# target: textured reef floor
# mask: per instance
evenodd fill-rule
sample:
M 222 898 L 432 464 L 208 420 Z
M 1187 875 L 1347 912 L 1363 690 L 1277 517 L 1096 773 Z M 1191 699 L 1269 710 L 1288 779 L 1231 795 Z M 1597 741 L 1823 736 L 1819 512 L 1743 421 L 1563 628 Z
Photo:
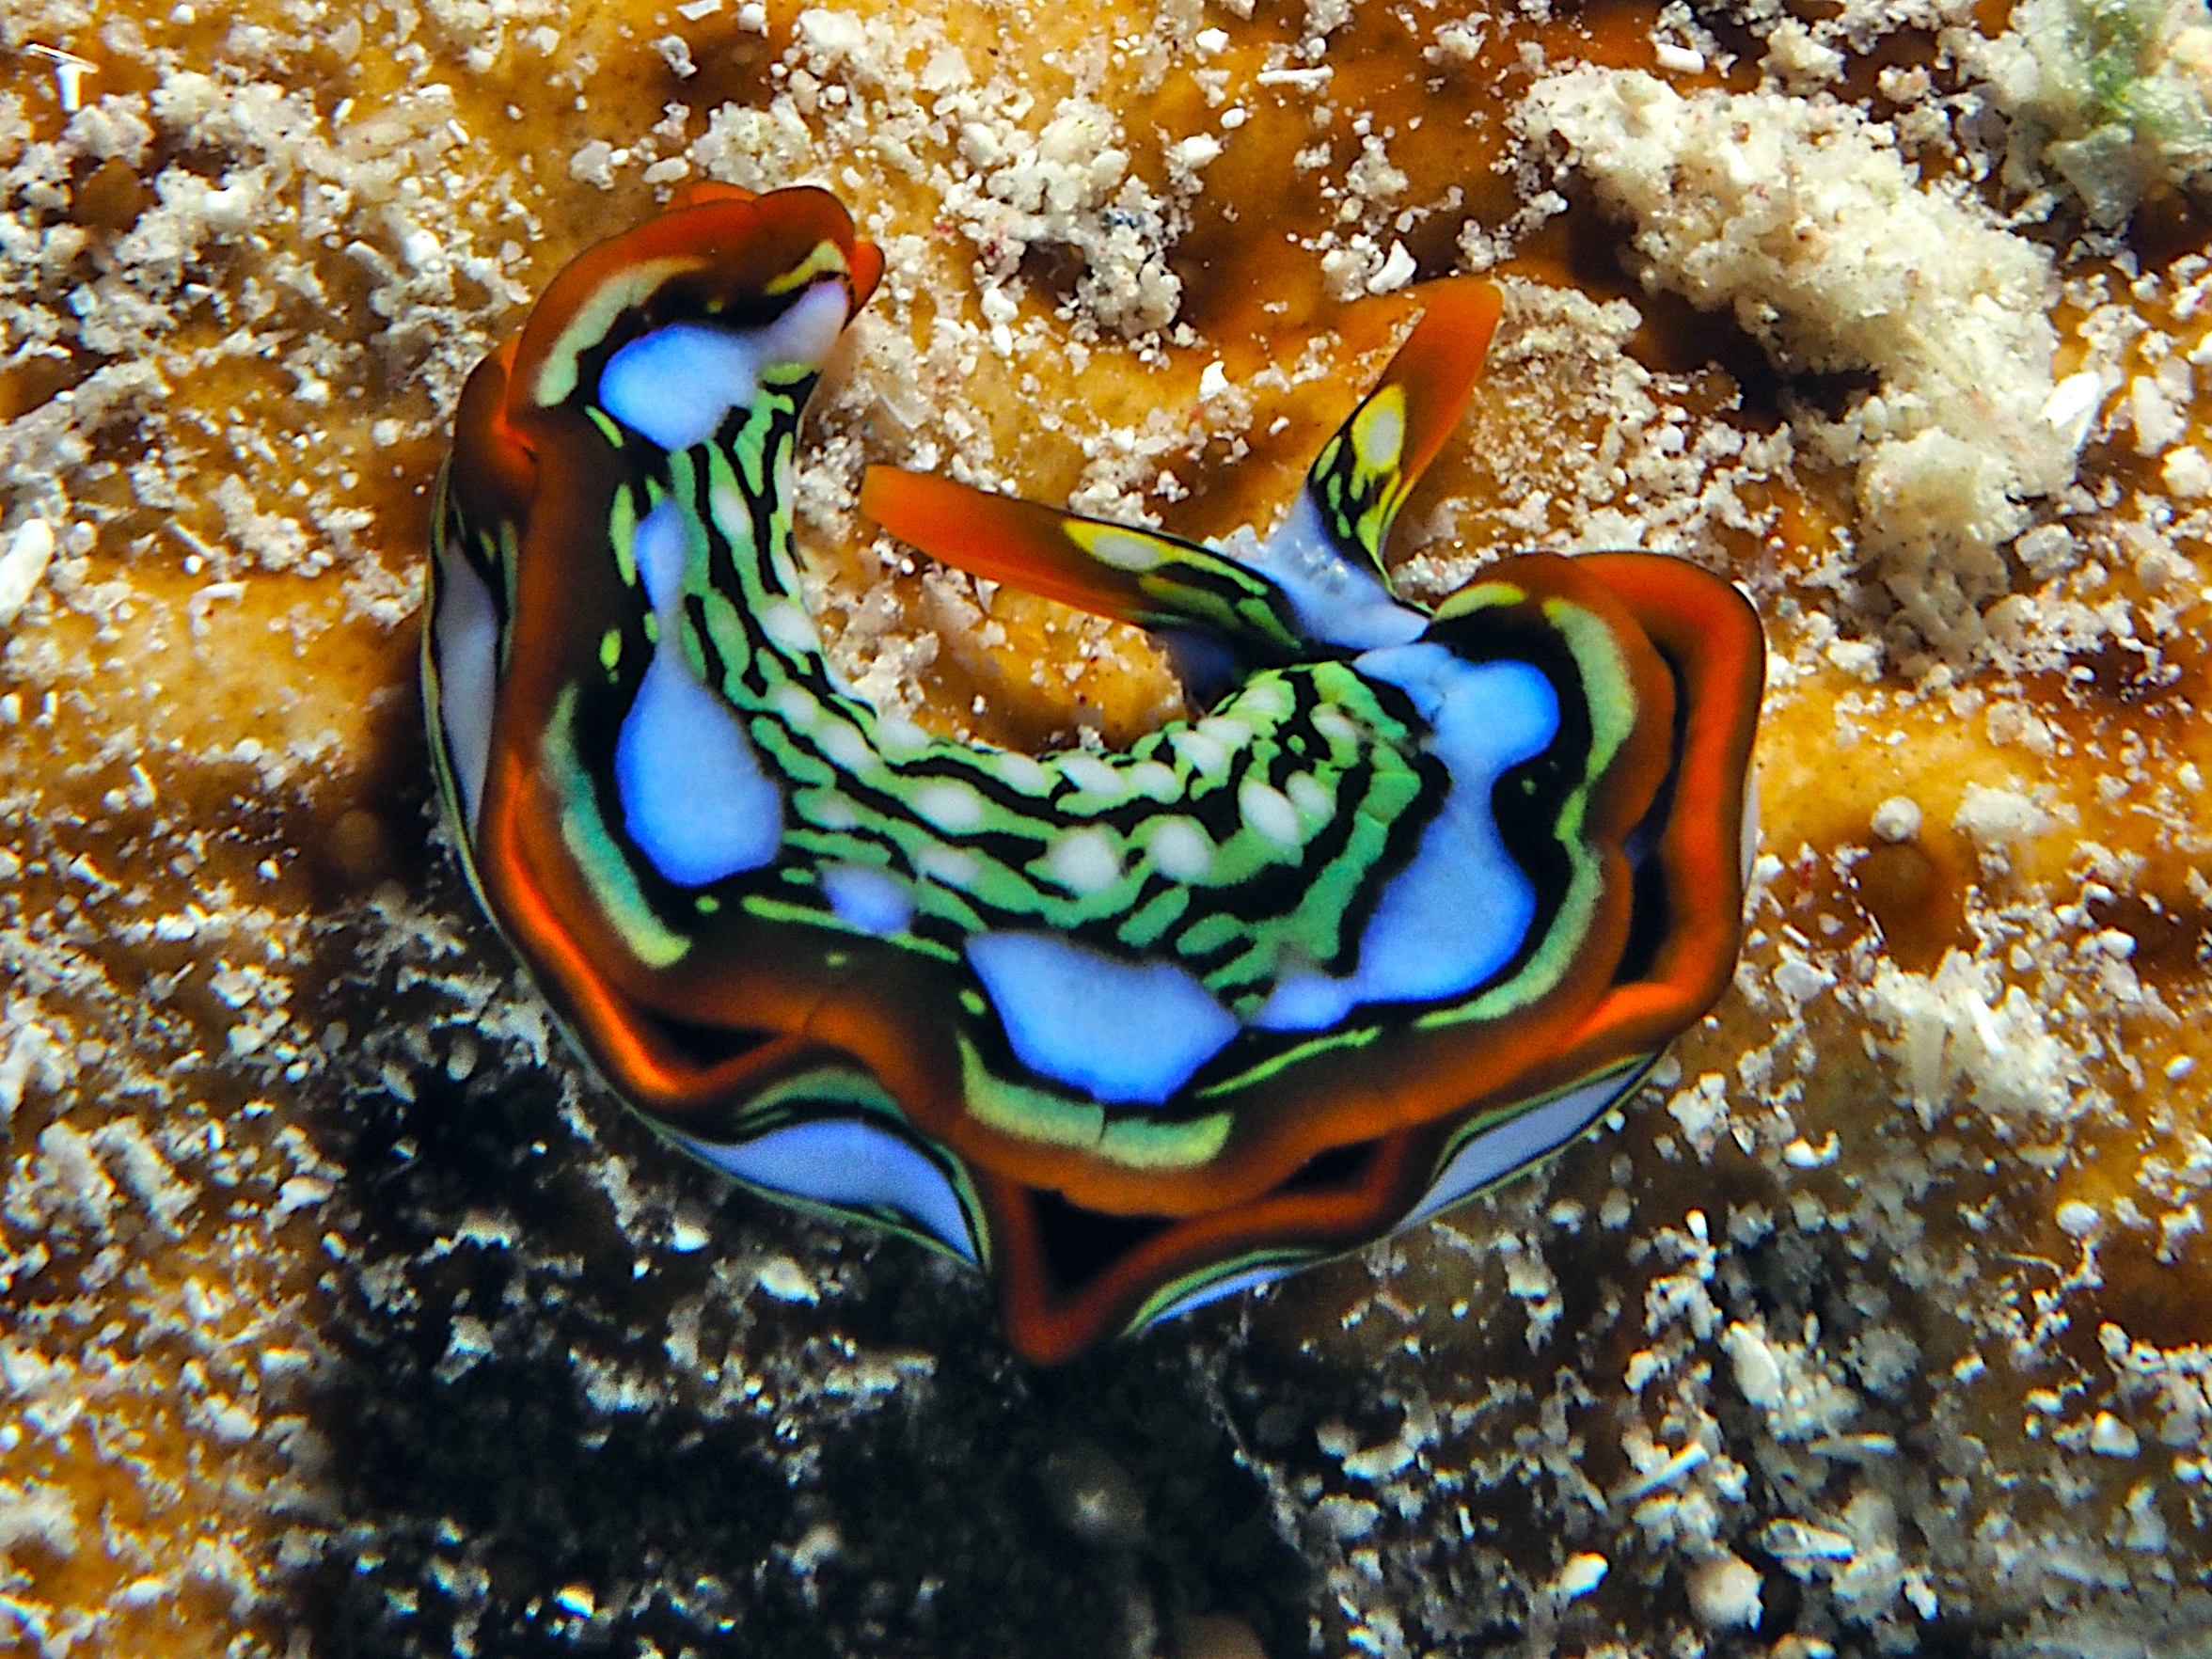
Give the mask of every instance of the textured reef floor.
M 0 14 L 0 1652 L 46 1655 L 1196 1655 L 2196 1654 L 2212 1642 L 2207 1022 L 2206 551 L 2212 499 L 2204 90 L 2212 21 L 2200 8 L 1517 5 L 967 5 L 941 23 L 871 5 L 556 8 L 545 0 L 90 9 L 55 0 Z M 1757 601 L 1771 640 L 1752 932 L 1733 989 L 1607 1127 L 1533 1175 L 1395 1241 L 1048 1372 L 1009 1356 L 983 1286 L 902 1242 L 798 1222 L 683 1161 L 615 1108 L 570 1055 L 468 897 L 434 821 L 413 667 L 428 496 L 462 377 L 576 250 L 698 177 L 835 189 L 888 254 L 888 277 L 808 421 L 801 540 L 840 664 L 882 706 L 1002 743 L 1127 742 L 1182 706 L 1177 681 L 1140 636 L 911 559 L 853 513 L 864 464 L 909 466 L 1203 539 L 1269 521 L 1441 274 L 1488 271 L 1509 307 L 1474 412 L 1402 515 L 1398 579 L 1432 597 L 1504 551 L 1646 546 L 1727 572 Z

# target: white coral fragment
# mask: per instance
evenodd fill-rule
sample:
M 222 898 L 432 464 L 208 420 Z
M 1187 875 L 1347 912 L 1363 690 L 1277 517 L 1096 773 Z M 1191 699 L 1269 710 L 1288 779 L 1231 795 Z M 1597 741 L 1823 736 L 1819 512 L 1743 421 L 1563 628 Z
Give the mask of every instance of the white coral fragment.
M 1872 1021 L 1891 1034 L 1884 1046 L 1899 1066 L 1908 1097 L 1923 1108 L 1941 1108 L 1969 1101 L 1997 1120 L 2030 1128 L 2064 1123 L 2091 1105 L 2084 1055 L 2054 1029 L 2048 1011 L 2019 986 L 2004 987 L 1994 966 L 1955 952 L 1948 953 L 1932 976 L 1884 968 L 1865 993 L 1865 1011 Z
M 2042 182 L 2041 167 L 2051 169 L 2078 196 L 2093 222 L 2117 229 L 2157 189 L 2191 181 L 2212 163 L 2212 15 L 2203 0 L 2022 0 L 2012 11 L 2009 29 L 1992 40 L 1968 30 L 1953 30 L 1948 38 L 1992 102 L 2014 121 L 2005 182 L 2023 192 Z
M 1924 184 L 1896 150 L 1891 131 L 1846 106 L 1708 89 L 1685 97 L 1647 73 L 1584 67 L 1537 82 L 1519 113 L 1529 135 L 1562 139 L 1604 202 L 1634 219 L 1633 255 L 1648 286 L 1674 290 L 1703 309 L 1726 308 L 1783 370 L 1794 372 L 1874 371 L 1882 384 L 1827 434 L 1840 452 L 1859 462 L 1860 549 L 1916 632 L 1944 656 L 1961 658 L 1985 637 L 1979 612 L 2008 591 L 2002 545 L 2029 524 L 2025 499 L 2051 495 L 2073 482 L 2079 436 L 2045 418 L 2053 397 L 2056 334 L 2046 313 L 2057 292 L 2049 255 L 1958 193 Z
M 0 550 L 0 627 L 11 624 L 42 581 L 55 550 L 55 541 L 52 527 L 42 518 L 33 517 L 24 519 L 8 537 L 4 552 Z

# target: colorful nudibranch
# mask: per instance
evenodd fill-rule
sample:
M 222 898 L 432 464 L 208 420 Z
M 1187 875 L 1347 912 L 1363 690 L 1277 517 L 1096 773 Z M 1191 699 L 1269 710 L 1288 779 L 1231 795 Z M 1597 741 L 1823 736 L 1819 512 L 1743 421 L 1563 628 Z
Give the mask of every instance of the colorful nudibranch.
M 1014 1346 L 1045 1362 L 1375 1239 L 1496 1182 L 1578 1135 L 1720 994 L 1736 957 L 1746 874 L 1746 775 L 1764 666 L 1759 622 L 1730 585 L 1680 559 L 1640 554 L 1508 558 L 1430 610 L 1394 592 L 1381 556 L 1394 514 L 1462 415 L 1500 308 L 1495 290 L 1461 278 L 1430 287 L 1423 317 L 1375 388 L 1323 449 L 1283 525 L 1251 559 L 878 466 L 864 481 L 861 510 L 893 535 L 953 564 L 1200 646 L 1219 684 L 1202 718 L 1171 723 L 1121 752 L 1024 753 L 933 735 L 858 697 L 830 664 L 804 600 L 794 540 L 793 441 L 826 354 L 878 281 L 882 260 L 829 194 L 704 186 L 574 261 L 466 387 L 438 497 L 423 676 L 434 765 L 472 885 L 573 1036 L 616 1094 L 673 1142 L 769 1196 L 906 1232 L 994 1275 Z

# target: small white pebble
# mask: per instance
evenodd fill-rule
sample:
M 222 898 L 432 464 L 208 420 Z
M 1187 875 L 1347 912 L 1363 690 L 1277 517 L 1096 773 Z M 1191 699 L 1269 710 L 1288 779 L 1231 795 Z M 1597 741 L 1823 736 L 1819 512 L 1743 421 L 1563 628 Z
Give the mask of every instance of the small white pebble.
M 778 1256 L 763 1263 L 756 1272 L 756 1282 L 762 1290 L 777 1300 L 788 1303 L 816 1304 L 819 1300 L 818 1291 L 798 1264 L 790 1257 Z
M 1761 1583 L 1757 1570 L 1730 1553 L 1698 1566 L 1689 1575 L 1688 1589 L 1692 1615 L 1704 1629 L 1746 1628 L 1757 1625 L 1762 1614 Z
M 1923 815 L 1920 805 L 1908 796 L 1897 795 L 1886 798 L 1874 809 L 1870 825 L 1875 837 L 1892 845 L 1903 844 L 1916 839 L 1921 828 Z
M 2098 951 L 2114 960 L 2128 960 L 2136 952 L 2139 942 L 2134 936 L 2122 929 L 2103 929 L 2089 942 Z
M 278 1379 L 306 1373 L 313 1368 L 314 1357 L 306 1350 L 283 1347 L 263 1350 L 259 1357 L 259 1367 L 264 1379 Z
M 578 1583 L 564 1587 L 552 1597 L 556 1604 L 565 1611 L 582 1618 L 591 1618 L 596 1609 L 595 1594 L 589 1586 Z
M 2165 1077 L 2171 1081 L 2182 1081 L 2192 1074 L 2196 1066 L 2195 1057 L 2184 1054 L 2177 1054 L 2170 1059 L 2163 1068 Z
M 2187 430 L 2186 416 L 2152 376 L 2136 376 L 2128 389 L 2128 413 L 2135 431 L 2134 448 L 2137 454 L 2145 457 L 2162 452 Z
M 1840 1153 L 1840 1144 L 1834 1130 L 1826 1132 L 1823 1145 L 1816 1148 L 1802 1137 L 1793 1138 L 1782 1150 L 1783 1160 L 1793 1168 L 1813 1169 L 1824 1167 L 1835 1161 Z
M 2103 383 L 2095 371 L 2082 371 L 2058 383 L 2041 409 L 2042 419 L 2058 432 L 2062 439 L 2078 449 L 2104 398 Z
M 1554 1590 L 1561 1602 L 1573 1601 L 1594 1590 L 1609 1572 L 1609 1562 L 1604 1555 L 1586 1551 L 1570 1557 L 1563 1565 L 1555 1582 Z
M 1394 292 L 1410 284 L 1417 269 L 1416 261 L 1401 241 L 1394 241 L 1389 253 L 1382 266 L 1368 280 L 1367 286 L 1369 292 L 1379 294 Z
M 690 1254 L 703 1248 L 710 1240 L 710 1235 L 706 1227 L 695 1221 L 680 1216 L 670 1225 L 669 1247 L 677 1254 Z
M 2212 495 L 2212 463 L 2194 446 L 2183 446 L 2169 452 L 2164 458 L 2161 470 L 2164 482 L 2170 493 L 2184 499 L 2200 499 Z
M 2061 1230 L 2073 1239 L 2085 1239 L 2096 1233 L 2101 1225 L 2101 1217 L 2094 1206 L 2078 1200 L 2069 1200 L 2058 1205 L 2055 1217 Z
M 1748 1402 L 1763 1410 L 1773 1410 L 1786 1398 L 1786 1382 L 1778 1360 L 1758 1329 L 1738 1322 L 1730 1324 L 1723 1337 L 1723 1346 L 1730 1355 L 1737 1386 Z
M 2090 1448 L 2100 1455 L 2116 1458 L 2132 1458 L 2138 1455 L 2140 1448 L 2139 1437 L 2131 1428 L 2109 1412 L 2100 1412 L 2093 1421 L 2089 1440 Z
M 1193 44 L 1202 55 L 1211 55 L 1225 50 L 1229 43 L 1229 37 L 1225 31 L 1218 27 L 1211 27 L 1199 31 L 1193 39 Z
M 1229 385 L 1224 364 L 1217 360 L 1207 365 L 1202 372 L 1198 389 L 1199 398 L 1204 401 L 1213 398 L 1227 390 Z
M 1658 67 L 1671 73 L 1695 74 L 1702 72 L 1707 65 L 1701 53 L 1670 41 L 1661 41 L 1655 45 L 1655 57 Z
M 1190 135 L 1172 147 L 1169 152 L 1170 164 L 1191 171 L 1202 169 L 1220 156 L 1223 148 L 1221 142 L 1210 134 L 1202 133 Z

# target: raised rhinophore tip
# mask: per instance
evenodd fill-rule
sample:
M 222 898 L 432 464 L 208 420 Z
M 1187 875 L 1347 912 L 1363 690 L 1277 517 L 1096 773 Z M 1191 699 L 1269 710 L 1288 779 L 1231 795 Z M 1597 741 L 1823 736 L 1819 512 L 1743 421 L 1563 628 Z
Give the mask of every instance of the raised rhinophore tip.
M 512 412 L 566 403 L 580 388 L 591 400 L 601 365 L 623 346 L 673 324 L 709 324 L 735 330 L 752 330 L 773 323 L 820 282 L 834 278 L 844 292 L 845 322 L 873 292 L 883 270 L 880 250 L 858 237 L 844 206 L 826 192 L 806 186 L 756 197 L 731 186 L 700 185 L 679 196 L 661 215 L 593 247 L 562 270 L 537 303 L 518 341 L 513 370 Z

